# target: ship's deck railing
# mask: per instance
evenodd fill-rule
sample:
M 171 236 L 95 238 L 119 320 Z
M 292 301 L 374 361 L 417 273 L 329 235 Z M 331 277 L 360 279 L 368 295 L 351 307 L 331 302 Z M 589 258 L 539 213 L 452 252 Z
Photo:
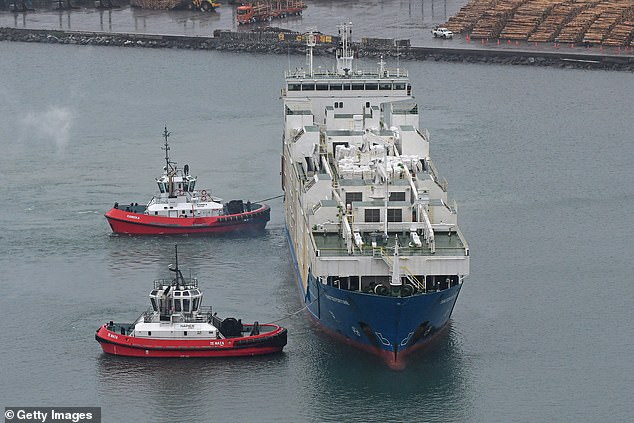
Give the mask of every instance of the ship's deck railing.
M 156 279 L 158 280 L 154 280 L 154 289 L 158 289 L 162 287 L 162 286 L 171 285 L 175 283 L 175 279 Z M 186 285 L 191 286 L 195 288 L 198 288 L 198 279 L 193 277 L 191 278 L 185 278 L 184 282 L 185 282 Z
M 188 313 L 184 314 L 180 313 L 175 313 L 170 315 L 170 321 L 174 323 L 208 323 L 212 321 L 213 314 L 212 313 L 212 306 L 202 306 L 197 313 Z M 144 311 L 138 321 L 142 321 L 145 323 L 149 323 L 153 322 L 155 317 L 160 314 L 151 307 Z
M 437 247 L 435 253 L 432 253 L 429 248 L 423 247 L 399 247 L 399 254 L 402 256 L 423 256 L 427 255 L 440 256 L 462 256 L 467 255 L 464 248 L 448 247 Z M 326 247 L 321 248 L 318 248 L 319 256 L 324 257 L 345 256 L 349 255 L 358 256 L 373 256 L 373 248 L 355 249 L 352 254 L 348 254 L 347 248 Z
M 448 184 L 447 180 L 443 177 L 444 178 L 440 178 L 439 173 L 435 165 L 432 160 L 428 158 L 426 161 L 427 164 L 431 170 L 434 179 L 444 192 L 447 192 L 448 188 Z
M 368 232 L 364 232 L 364 244 L 362 248 L 355 246 L 350 250 L 347 240 L 342 239 L 341 233 L 337 232 L 326 232 L 321 229 L 312 232 L 313 245 L 318 255 L 323 257 L 346 256 L 371 256 L 380 257 L 381 248 L 389 250 L 394 247 L 386 247 L 385 241 L 379 241 L 375 247 L 367 238 Z M 469 256 L 469 248 L 461 233 L 457 227 L 454 227 L 451 232 L 435 232 L 434 244 L 427 243 L 423 243 L 420 247 L 412 242 L 407 242 L 399 246 L 399 254 L 402 256 Z M 395 234 L 402 235 L 406 238 L 407 231 L 402 231 L 394 232 L 390 231 L 390 238 L 392 240 Z M 389 240 L 387 245 L 392 245 Z
M 408 78 L 408 71 L 400 68 L 384 68 L 382 74 L 378 68 L 376 69 L 360 69 L 354 70 L 345 75 L 340 74 L 333 70 L 323 69 L 313 70 L 312 76 L 306 69 L 285 70 L 285 78 L 290 79 L 338 79 L 342 78 L 349 79 L 359 79 L 376 78 L 383 79 Z

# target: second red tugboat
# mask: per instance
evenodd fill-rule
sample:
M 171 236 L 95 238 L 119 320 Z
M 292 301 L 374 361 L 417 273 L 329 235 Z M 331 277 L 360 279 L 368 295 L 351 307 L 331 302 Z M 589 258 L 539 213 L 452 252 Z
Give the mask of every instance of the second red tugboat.
M 197 278 L 185 279 L 178 267 L 178 255 L 176 249 L 176 266 L 168 268 L 175 273 L 175 278 L 155 280 L 153 288 L 149 295 L 152 306 L 132 323 L 116 323 L 112 321 L 101 326 L 96 332 L 95 337 L 105 353 L 122 356 L 153 357 L 230 357 L 263 355 L 281 352 L 287 341 L 287 329 L 274 324 L 259 324 L 257 321 L 251 324 L 243 324 L 241 320 L 230 317 L 222 319 L 212 312 L 212 308 L 201 306 L 203 295 L 199 288 Z
M 163 175 L 156 179 L 159 191 L 147 204 L 132 203 L 128 205 L 116 203 L 105 215 L 114 233 L 144 235 L 187 234 L 217 234 L 244 231 L 262 231 L 270 219 L 270 207 L 265 204 L 251 203 L 250 201 L 234 200 L 223 203 L 223 200 L 212 195 L 210 191 L 205 189 L 199 190 L 195 189 L 197 178 L 189 173 L 189 166 L 185 165 L 182 170 L 176 167 L 176 163 L 170 160 L 168 139 L 170 135 L 166 127 L 163 134 L 165 142 L 164 146 L 166 163 Z

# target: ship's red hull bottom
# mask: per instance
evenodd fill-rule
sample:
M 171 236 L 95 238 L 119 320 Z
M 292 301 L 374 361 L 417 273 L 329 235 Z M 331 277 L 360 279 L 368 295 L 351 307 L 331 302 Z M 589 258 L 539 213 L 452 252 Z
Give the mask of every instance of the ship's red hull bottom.
M 234 357 L 263 355 L 281 352 L 287 341 L 287 330 L 276 325 L 260 325 L 261 329 L 267 326 L 275 327 L 271 330 L 259 335 L 233 338 L 215 339 L 164 339 L 142 338 L 115 333 L 104 324 L 96 331 L 95 338 L 100 344 L 105 353 L 122 356 L 143 357 Z

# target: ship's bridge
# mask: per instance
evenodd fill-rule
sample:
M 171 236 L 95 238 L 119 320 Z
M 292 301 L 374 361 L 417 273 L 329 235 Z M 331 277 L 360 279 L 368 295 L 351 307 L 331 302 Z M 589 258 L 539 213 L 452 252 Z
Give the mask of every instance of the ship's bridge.
M 178 284 L 174 284 L 172 280 L 155 280 L 154 285 L 154 289 L 150 292 L 149 296 L 152 308 L 154 312 L 160 312 L 161 316 L 166 316 L 168 321 L 171 314 L 189 314 L 198 312 L 201 306 L 203 294 L 198 288 L 197 279 L 193 278 L 184 285 Z
M 173 192 L 185 193 L 186 192 L 192 193 L 195 189 L 197 178 L 189 174 L 189 169 L 188 165 L 185 165 L 184 172 L 180 172 L 180 170 L 175 170 L 171 175 L 166 172 L 166 173 L 156 180 L 158 186 L 159 192 L 163 194 Z

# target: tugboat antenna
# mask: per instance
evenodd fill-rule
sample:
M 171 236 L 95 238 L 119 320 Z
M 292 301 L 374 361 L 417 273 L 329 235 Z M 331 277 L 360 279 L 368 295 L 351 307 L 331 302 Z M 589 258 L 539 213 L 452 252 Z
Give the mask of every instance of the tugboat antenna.
M 165 169 L 167 173 L 172 168 L 171 164 L 176 164 L 175 162 L 171 162 L 169 159 L 169 152 L 170 148 L 168 143 L 168 139 L 171 134 L 167 129 L 165 125 L 163 136 L 165 141 L 164 147 L 161 148 L 165 151 L 166 169 Z
M 174 269 L 170 264 L 169 269 L 170 270 L 176 273 L 176 277 L 175 279 L 177 288 L 179 285 L 179 278 L 183 286 L 185 283 L 184 278 L 179 268 L 178 261 L 178 255 L 177 244 L 175 244 L 175 264 L 176 262 Z

